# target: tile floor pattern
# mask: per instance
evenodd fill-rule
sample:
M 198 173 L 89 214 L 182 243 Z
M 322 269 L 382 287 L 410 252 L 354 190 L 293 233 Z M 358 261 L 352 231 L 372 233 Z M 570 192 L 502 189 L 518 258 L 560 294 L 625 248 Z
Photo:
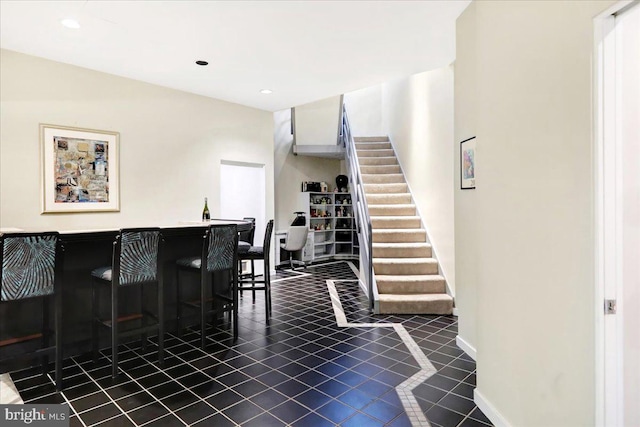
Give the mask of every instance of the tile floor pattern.
M 104 351 L 96 364 L 88 354 L 64 360 L 64 392 L 56 394 L 52 379 L 38 374 L 38 368 L 12 374 L 21 396 L 28 403 L 69 403 L 72 426 L 234 426 L 379 426 L 408 427 L 410 423 L 394 388 L 419 370 L 418 364 L 393 328 L 337 327 L 327 288 L 327 279 L 334 280 L 349 323 L 401 322 L 438 372 L 413 390 L 416 400 L 433 427 L 486 427 L 491 423 L 474 404 L 472 397 L 475 384 L 475 363 L 455 345 L 458 318 L 449 316 L 373 316 L 368 314 L 363 298 L 351 269 L 346 262 L 309 267 L 304 275 L 287 271 L 279 272 L 272 283 L 273 316 L 269 326 L 265 326 L 263 292 L 257 292 L 255 305 L 249 292 L 245 291 L 240 304 L 240 337 L 234 344 L 228 330 L 210 330 L 207 352 L 199 350 L 199 334 L 188 330 L 181 339 L 169 333 L 166 340 L 166 367 L 164 373 L 155 365 L 156 351 L 152 344 L 143 352 L 138 343 L 121 345 L 120 376 L 116 381 L 110 377 L 110 351 Z

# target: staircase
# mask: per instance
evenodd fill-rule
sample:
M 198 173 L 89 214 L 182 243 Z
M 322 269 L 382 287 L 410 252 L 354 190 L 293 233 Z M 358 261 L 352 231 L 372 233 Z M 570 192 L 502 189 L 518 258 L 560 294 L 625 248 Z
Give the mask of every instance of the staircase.
M 372 227 L 373 268 L 379 296 L 379 313 L 385 314 L 452 314 L 453 298 L 446 293 L 446 285 L 444 277 L 438 274 L 439 270 L 437 259 L 433 258 L 431 245 L 427 241 L 427 234 L 418 215 L 407 185 L 388 137 L 355 137 L 355 145 Z

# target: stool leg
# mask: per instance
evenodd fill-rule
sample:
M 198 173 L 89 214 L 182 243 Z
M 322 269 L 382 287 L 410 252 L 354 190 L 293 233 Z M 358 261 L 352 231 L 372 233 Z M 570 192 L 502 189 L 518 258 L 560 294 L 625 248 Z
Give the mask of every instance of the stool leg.
M 148 340 L 148 334 L 146 331 L 141 334 L 141 348 L 143 352 L 146 352 L 147 348 Z M 145 303 L 144 294 L 144 286 L 142 283 L 140 286 L 140 298 L 141 312 L 144 316 L 145 310 L 145 306 L 144 301 Z M 143 318 L 142 322 L 144 322 L 144 318 Z
M 96 286 L 95 282 L 92 287 L 92 348 L 93 358 L 94 362 L 97 362 L 99 355 L 99 341 L 98 308 L 97 286 Z
M 41 298 L 43 306 L 42 307 L 42 324 L 41 328 L 42 334 L 42 338 L 41 343 L 43 349 L 49 347 L 50 335 L 48 327 L 49 321 L 49 307 L 50 297 L 46 296 Z M 47 352 L 41 358 L 41 363 L 42 375 L 46 377 L 48 370 L 49 357 Z
M 164 335 L 165 331 L 164 320 L 164 291 L 163 282 L 161 279 L 158 283 L 158 344 L 158 350 L 159 366 L 164 369 Z
M 206 318 L 206 285 L 208 273 L 204 268 L 201 271 L 200 296 L 200 304 L 201 314 L 200 312 L 201 320 L 201 347 L 204 351 L 205 345 L 205 340 Z
M 62 372 L 63 350 L 63 341 L 62 310 L 62 296 L 60 291 L 57 291 L 54 297 L 55 323 L 55 356 L 56 386 L 57 391 L 62 391 Z
M 180 267 L 176 265 L 176 282 L 175 280 L 176 286 L 176 311 L 177 319 L 176 317 L 177 325 L 177 336 L 181 338 L 182 336 L 181 317 L 182 319 L 182 309 L 180 297 L 180 284 L 179 286 Z
M 256 297 L 255 290 L 255 266 L 253 258 L 251 261 L 251 268 L 252 288 L 252 292 L 253 302 L 255 302 L 255 295 Z
M 270 277 L 270 267 L 269 263 L 266 259 L 264 262 L 265 268 L 264 272 L 265 276 L 264 278 L 265 284 L 265 296 L 266 316 L 266 320 L 268 325 L 272 312 L 271 298 Z
M 112 290 L 111 294 L 112 296 L 111 300 L 112 305 L 111 310 L 111 316 L 112 320 L 111 329 L 112 334 L 111 338 L 112 354 L 112 376 L 115 380 L 118 374 L 118 306 L 118 285 L 112 283 Z
M 232 309 L 232 319 L 233 334 L 234 342 L 237 341 L 239 332 L 238 327 L 238 278 L 237 274 L 232 274 L 232 281 L 231 286 L 233 306 Z

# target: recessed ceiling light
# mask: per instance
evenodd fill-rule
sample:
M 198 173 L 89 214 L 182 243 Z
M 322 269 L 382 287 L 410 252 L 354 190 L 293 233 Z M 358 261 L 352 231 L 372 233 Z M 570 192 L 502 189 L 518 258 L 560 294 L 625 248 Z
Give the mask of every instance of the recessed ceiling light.
M 78 29 L 81 27 L 80 26 L 79 22 L 72 18 L 65 18 L 60 21 L 63 26 L 70 29 Z
M 208 65 L 208 62 L 203 60 L 198 60 L 195 62 L 197 65 L 204 66 Z
M 260 93 L 265 94 L 269 94 L 273 93 L 273 91 L 269 89 L 264 89 L 260 90 Z

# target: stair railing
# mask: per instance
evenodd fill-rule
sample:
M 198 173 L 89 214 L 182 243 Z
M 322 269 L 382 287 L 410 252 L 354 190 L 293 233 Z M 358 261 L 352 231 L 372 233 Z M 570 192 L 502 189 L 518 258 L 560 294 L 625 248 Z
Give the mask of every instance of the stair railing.
M 367 287 L 369 302 L 369 308 L 373 313 L 374 309 L 374 303 L 377 299 L 377 290 L 373 273 L 372 232 L 371 220 L 365 195 L 363 183 L 354 139 L 352 135 L 345 105 L 343 103 L 342 110 L 342 130 L 341 135 L 342 143 L 345 149 L 345 157 L 349 173 L 349 179 L 351 186 L 352 205 L 354 206 L 354 213 L 361 254 L 360 259 L 362 265 L 360 267 L 361 275 L 364 283 Z

